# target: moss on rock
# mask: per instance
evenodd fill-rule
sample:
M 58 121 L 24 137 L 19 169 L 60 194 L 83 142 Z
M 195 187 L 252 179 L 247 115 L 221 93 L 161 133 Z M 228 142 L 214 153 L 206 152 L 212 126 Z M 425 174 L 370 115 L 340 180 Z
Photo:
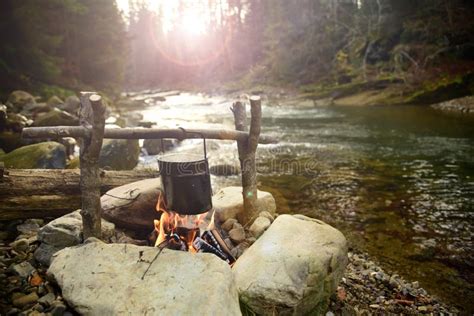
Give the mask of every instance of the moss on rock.
M 33 169 L 37 168 L 42 169 L 61 169 L 65 167 L 66 163 L 66 151 L 64 146 L 56 142 L 45 142 L 26 146 L 17 149 L 0 157 L 0 161 L 4 162 L 6 168 L 23 169 Z

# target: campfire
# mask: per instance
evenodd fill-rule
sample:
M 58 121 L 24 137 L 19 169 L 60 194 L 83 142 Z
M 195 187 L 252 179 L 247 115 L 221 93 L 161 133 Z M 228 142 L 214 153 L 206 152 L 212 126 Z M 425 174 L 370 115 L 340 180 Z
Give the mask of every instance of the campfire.
M 212 253 L 230 264 L 235 263 L 235 258 L 231 255 L 230 250 L 223 239 L 218 229 L 214 224 L 213 215 L 210 214 L 212 210 L 201 214 L 191 215 L 186 215 L 167 209 L 165 199 L 163 194 L 159 194 L 156 209 L 160 215 L 160 220 L 154 220 L 155 231 L 157 236 L 154 247 L 174 249 L 173 250 L 187 251 L 195 253 L 201 252 L 206 253 Z

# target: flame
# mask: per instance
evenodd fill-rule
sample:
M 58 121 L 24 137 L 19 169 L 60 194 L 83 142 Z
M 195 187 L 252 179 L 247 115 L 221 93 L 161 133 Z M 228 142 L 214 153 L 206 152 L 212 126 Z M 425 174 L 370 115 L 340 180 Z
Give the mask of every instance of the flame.
M 159 193 L 156 210 L 161 213 L 160 220 L 154 220 L 154 227 L 158 234 L 155 244 L 156 247 L 167 241 L 175 242 L 175 244 L 184 243 L 186 246 L 188 251 L 193 252 L 197 252 L 193 245 L 193 242 L 201 228 L 207 213 L 196 215 L 181 215 L 175 212 L 167 210 L 166 203 L 162 193 Z

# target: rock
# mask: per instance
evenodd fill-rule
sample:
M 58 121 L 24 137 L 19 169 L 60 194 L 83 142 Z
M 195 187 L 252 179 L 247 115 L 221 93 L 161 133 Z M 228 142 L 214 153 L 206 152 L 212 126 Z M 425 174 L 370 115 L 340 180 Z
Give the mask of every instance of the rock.
M 240 172 L 240 168 L 237 166 L 232 165 L 228 164 L 217 164 L 219 165 L 214 165 L 209 168 L 211 174 L 218 176 L 225 176 L 238 175 Z
M 241 301 L 255 313 L 264 315 L 283 314 L 301 315 L 306 314 L 323 314 L 326 310 L 329 298 L 335 291 L 341 279 L 348 261 L 347 254 L 347 243 L 342 233 L 321 221 L 300 215 L 280 215 L 270 227 L 234 264 L 233 270 Z
M 150 264 L 159 248 L 117 244 L 92 243 L 64 249 L 56 254 L 47 273 L 55 278 L 62 290 L 62 295 L 67 302 L 78 314 L 93 315 L 146 315 L 169 314 L 196 315 L 241 315 L 236 287 L 233 281 L 232 271 L 227 263 L 221 260 L 215 255 L 203 253 L 192 254 L 188 252 L 175 251 L 166 249 L 162 251 L 157 260 Z M 141 278 L 148 267 L 148 272 Z M 212 276 L 211 283 L 207 276 Z
M 38 302 L 43 305 L 47 307 L 49 306 L 55 301 L 56 297 L 54 293 L 49 293 L 39 298 Z
M 75 116 L 65 111 L 60 110 L 56 108 L 48 112 L 37 117 L 32 126 L 40 127 L 49 126 L 77 126 L 79 123 L 79 119 Z
M 474 96 L 465 96 L 467 97 L 458 98 L 447 101 L 432 105 L 433 108 L 445 111 L 461 113 L 467 113 L 474 114 Z
M 272 223 L 274 220 L 274 215 L 273 215 L 267 211 L 264 211 L 259 213 L 259 217 L 263 217 L 268 218 Z
M 140 149 L 138 140 L 107 139 L 105 139 L 101 150 L 99 161 L 99 166 L 103 168 L 107 167 L 113 170 L 131 170 L 137 165 L 140 152 Z
M 57 252 L 62 249 L 64 249 L 64 247 L 55 246 L 42 242 L 35 251 L 34 253 L 34 257 L 36 261 L 44 266 L 48 266 L 50 265 L 52 256 Z
M 101 197 L 102 213 L 102 217 L 120 227 L 135 230 L 142 230 L 148 234 L 154 229 L 153 220 L 157 218 L 158 214 L 156 208 L 158 197 L 161 191 L 161 182 L 160 178 L 154 178 L 135 182 L 115 188 L 110 190 Z
M 5 119 L 4 129 L 15 132 L 21 132 L 24 127 L 31 125 L 33 121 L 28 119 L 23 115 L 9 112 Z
M 160 139 L 145 139 L 143 144 L 143 148 L 145 148 L 148 154 L 151 155 L 156 155 L 170 150 L 177 146 L 177 144 L 178 144 L 176 140 L 168 139 L 163 139 L 163 144 Z
M 70 96 L 66 98 L 65 102 L 63 104 L 57 105 L 57 109 L 58 108 L 71 114 L 76 115 L 77 115 L 80 105 L 80 100 L 77 96 L 73 95 L 75 96 Z
M 31 219 L 26 219 L 24 223 L 16 226 L 16 230 L 26 235 L 31 235 L 32 233 L 36 233 L 39 231 L 40 227 L 37 220 Z
M 242 187 L 232 186 L 221 189 L 218 193 L 213 196 L 212 200 L 215 211 L 216 219 L 223 223 L 230 218 L 236 218 L 239 213 L 243 211 Z M 259 212 L 266 211 L 271 214 L 275 214 L 276 206 L 275 200 L 271 194 L 271 193 L 259 190 L 257 193 L 258 197 L 257 202 L 257 208 Z
M 24 145 L 21 137 L 21 133 L 17 132 L 9 131 L 2 131 L 4 132 L 0 132 L 0 148 L 6 152 L 10 152 Z
M 56 142 L 45 142 L 26 146 L 17 149 L 0 157 L 0 161 L 4 162 L 6 168 L 31 169 L 61 169 L 65 168 L 66 162 L 66 152 L 64 146 Z
M 52 316 L 63 316 L 67 308 L 63 303 L 57 302 L 59 303 L 55 303 L 53 309 L 51 311 Z
M 236 219 L 232 218 L 230 218 L 226 220 L 221 226 L 222 229 L 228 232 L 229 231 L 232 229 L 235 223 L 238 223 Z
M 27 252 L 29 249 L 29 244 L 27 240 L 23 238 L 22 239 L 16 240 L 8 245 L 17 252 Z
M 19 276 L 23 278 L 27 278 L 35 269 L 28 261 L 23 261 L 22 263 L 16 264 L 12 267 L 13 272 L 17 274 Z
M 63 99 L 62 101 L 58 96 L 51 96 L 47 101 L 46 103 L 48 106 L 55 107 L 64 103 Z
M 261 217 L 259 216 L 253 223 L 249 228 L 249 232 L 256 238 L 260 237 L 271 224 L 271 220 L 266 217 Z
M 7 107 L 14 112 L 18 112 L 22 111 L 25 106 L 28 105 L 32 104 L 36 104 L 36 100 L 35 99 L 32 95 L 27 92 L 19 90 L 16 90 L 11 93 L 6 103 Z
M 13 305 L 21 308 L 27 305 L 33 304 L 37 302 L 39 298 L 35 291 L 27 295 L 24 295 L 13 300 Z
M 239 243 L 245 240 L 245 231 L 243 227 L 239 227 L 237 228 L 233 228 L 233 229 L 229 231 L 229 236 L 232 241 L 236 243 Z
M 38 233 L 38 240 L 43 243 L 38 247 L 34 253 L 35 259 L 39 262 L 46 265 L 50 264 L 50 259 L 52 255 L 63 248 L 78 245 L 83 241 L 82 232 L 82 218 L 80 214 L 80 210 L 67 214 L 54 220 L 42 227 Z M 115 232 L 115 225 L 102 219 L 102 236 L 104 240 L 110 240 Z

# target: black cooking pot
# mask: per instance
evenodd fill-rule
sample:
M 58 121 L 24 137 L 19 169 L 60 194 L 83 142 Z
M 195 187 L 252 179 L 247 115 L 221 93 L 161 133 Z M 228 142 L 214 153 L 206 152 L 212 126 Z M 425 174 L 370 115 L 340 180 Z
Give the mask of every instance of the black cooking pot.
M 212 194 L 209 169 L 206 151 L 206 146 L 205 139 L 203 136 L 204 154 L 204 158 L 200 155 L 180 153 L 164 155 L 158 158 L 158 162 L 165 199 L 167 209 L 183 215 L 194 215 L 203 213 L 212 209 Z

